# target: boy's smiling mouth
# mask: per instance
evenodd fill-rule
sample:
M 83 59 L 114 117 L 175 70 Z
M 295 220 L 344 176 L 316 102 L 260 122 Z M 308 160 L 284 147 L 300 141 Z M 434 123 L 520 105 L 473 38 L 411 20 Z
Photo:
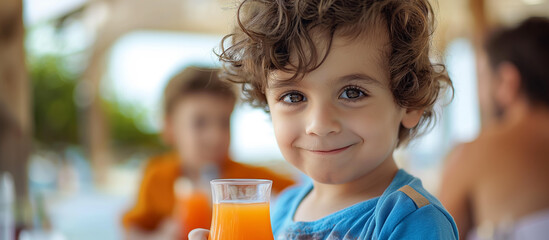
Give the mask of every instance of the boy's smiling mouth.
M 304 149 L 306 150 L 313 153 L 323 155 L 336 154 L 344 151 L 348 149 L 354 145 L 356 144 L 351 144 L 344 147 L 339 148 L 327 149 L 313 149 L 315 150 L 309 149 Z

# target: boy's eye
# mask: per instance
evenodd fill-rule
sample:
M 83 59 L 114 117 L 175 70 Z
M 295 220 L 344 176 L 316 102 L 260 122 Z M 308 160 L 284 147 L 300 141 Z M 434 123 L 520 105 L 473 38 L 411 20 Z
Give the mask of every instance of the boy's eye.
M 306 99 L 304 95 L 300 93 L 294 92 L 290 93 L 288 93 L 284 95 L 279 99 L 287 103 L 296 103 L 306 101 Z
M 367 96 L 366 95 L 362 90 L 355 88 L 347 88 L 341 93 L 340 98 L 345 99 L 357 99 L 363 97 Z

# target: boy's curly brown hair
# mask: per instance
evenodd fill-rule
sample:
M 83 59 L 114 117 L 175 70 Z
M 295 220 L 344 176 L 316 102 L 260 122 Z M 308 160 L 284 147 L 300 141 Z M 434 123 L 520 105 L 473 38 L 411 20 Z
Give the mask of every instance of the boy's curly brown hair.
M 453 90 L 452 83 L 446 73 L 444 65 L 431 63 L 429 57 L 430 39 L 434 29 L 433 10 L 428 0 L 243 0 L 238 7 L 237 16 L 237 26 L 233 32 L 223 38 L 218 55 L 224 66 L 223 77 L 233 82 L 242 83 L 242 89 L 246 100 L 253 105 L 267 109 L 265 93 L 269 73 L 275 70 L 293 73 L 292 79 L 297 79 L 320 66 L 329 53 L 334 34 L 343 35 L 355 40 L 373 24 L 382 24 L 386 27 L 390 40 L 388 56 L 390 82 L 389 87 L 397 104 L 402 107 L 412 109 L 424 109 L 423 115 L 418 125 L 410 130 L 401 125 L 399 133 L 399 144 L 405 143 L 431 124 L 435 116 L 433 108 L 440 93 L 447 88 Z M 318 41 L 319 33 L 326 38 L 326 51 L 319 53 L 315 45 Z

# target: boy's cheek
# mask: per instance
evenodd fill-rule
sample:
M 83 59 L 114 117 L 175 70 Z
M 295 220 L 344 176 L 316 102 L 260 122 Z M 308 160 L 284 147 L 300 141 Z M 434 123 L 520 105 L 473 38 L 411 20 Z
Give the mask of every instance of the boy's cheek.
M 275 136 L 279 147 L 283 151 L 292 147 L 292 143 L 299 137 L 301 130 L 301 123 L 296 119 L 291 117 L 280 115 L 276 113 L 271 113 L 272 119 Z

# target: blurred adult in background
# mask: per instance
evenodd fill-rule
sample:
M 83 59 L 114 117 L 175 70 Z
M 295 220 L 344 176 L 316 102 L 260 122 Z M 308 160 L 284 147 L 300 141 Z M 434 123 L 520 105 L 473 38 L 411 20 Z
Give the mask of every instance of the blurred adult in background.
M 230 85 L 218 79 L 218 70 L 193 67 L 189 67 L 172 78 L 167 85 L 164 94 L 164 119 L 163 140 L 173 148 L 172 152 L 152 158 L 146 167 L 134 207 L 123 216 L 123 224 L 126 229 L 126 239 L 149 239 L 153 238 L 172 239 L 186 239 L 189 229 L 200 227 L 209 228 L 211 212 L 210 206 L 203 203 L 203 199 L 210 200 L 209 196 L 194 193 L 209 193 L 209 180 L 216 178 L 257 178 L 273 180 L 273 191 L 278 192 L 293 184 L 292 180 L 275 174 L 265 169 L 236 163 L 228 157 L 230 138 L 230 119 L 236 100 L 235 94 Z
M 478 64 L 480 103 L 483 111 L 487 111 L 494 119 L 482 131 L 475 141 L 462 145 L 450 154 L 440 190 L 440 200 L 453 216 L 463 239 L 546 239 L 549 234 L 549 19 L 534 17 L 526 20 L 516 27 L 498 31 L 488 37 L 483 50 L 479 55 Z

